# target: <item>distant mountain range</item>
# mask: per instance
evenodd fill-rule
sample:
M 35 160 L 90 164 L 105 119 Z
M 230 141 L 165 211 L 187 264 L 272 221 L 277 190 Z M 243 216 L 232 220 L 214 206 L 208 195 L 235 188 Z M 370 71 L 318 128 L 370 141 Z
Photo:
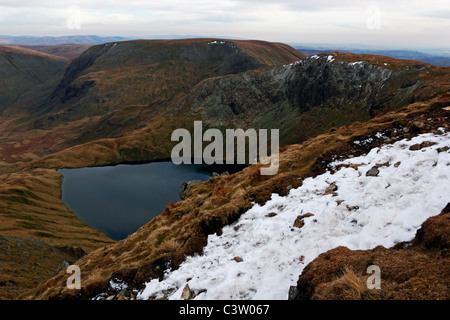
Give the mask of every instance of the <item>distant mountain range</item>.
M 427 53 L 415 50 L 387 49 L 375 49 L 371 47 L 366 47 L 340 46 L 323 44 L 301 44 L 287 43 L 307 55 L 311 55 L 320 53 L 343 52 L 348 52 L 358 54 L 372 54 L 386 56 L 399 59 L 403 59 L 414 60 L 429 63 L 438 66 L 450 66 L 450 52 L 433 52 Z M 146 37 L 134 37 L 104 36 L 89 35 L 71 36 L 46 36 L 42 37 L 34 36 L 16 36 L 0 35 L 0 44 L 28 46 L 44 46 L 68 44 L 102 44 L 112 42 L 141 39 L 179 39 L 202 38 L 206 38 L 198 35 L 166 35 Z M 238 38 L 230 37 L 225 38 L 238 40 Z M 214 35 L 207 38 L 217 38 Z M 46 51 L 40 48 L 40 50 Z
M 130 38 L 118 37 L 102 37 L 93 35 L 71 36 L 60 36 L 56 37 L 48 36 L 41 37 L 33 36 L 16 36 L 0 35 L 0 44 L 11 45 L 36 45 L 40 46 L 45 45 L 75 44 L 104 44 L 102 43 L 121 41 L 130 40 Z

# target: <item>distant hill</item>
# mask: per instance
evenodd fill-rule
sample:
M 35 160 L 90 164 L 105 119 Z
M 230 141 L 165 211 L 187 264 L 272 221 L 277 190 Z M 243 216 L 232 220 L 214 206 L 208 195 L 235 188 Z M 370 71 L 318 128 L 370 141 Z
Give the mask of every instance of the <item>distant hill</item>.
M 0 46 L 0 112 L 15 103 L 24 98 L 24 94 L 31 90 L 38 92 L 42 92 L 47 85 L 49 81 L 58 80 L 64 73 L 68 60 L 64 58 L 24 48 L 12 46 Z M 34 99 L 37 97 L 34 94 Z
M 360 49 L 352 49 L 320 48 L 315 48 L 303 47 L 295 46 L 296 49 L 307 55 L 311 55 L 323 53 L 342 52 L 348 52 L 358 54 L 372 54 L 386 56 L 399 59 L 403 59 L 414 60 L 432 64 L 436 66 L 443 66 L 445 67 L 450 66 L 450 57 L 434 55 L 412 50 L 382 50 Z
M 28 45 L 35 45 L 42 46 L 49 45 L 72 44 L 100 44 L 110 42 L 130 40 L 129 38 L 119 37 L 104 37 L 92 35 L 74 36 L 64 36 L 54 37 L 46 36 L 42 37 L 32 36 L 16 36 L 0 35 L 0 44 Z
M 72 60 L 79 56 L 83 52 L 92 46 L 91 44 L 63 44 L 59 45 L 18 45 L 18 46 L 45 53 L 65 58 Z
M 141 105 L 170 100 L 179 93 L 186 92 L 203 79 L 230 74 L 234 74 L 267 66 L 281 65 L 291 63 L 305 57 L 302 53 L 284 44 L 255 41 L 247 41 L 204 39 L 189 39 L 185 40 L 137 40 L 109 43 L 93 46 L 84 52 L 68 66 L 61 82 L 49 100 L 43 103 L 45 109 L 39 105 L 38 110 L 58 112 L 64 109 L 68 111 L 52 118 L 62 121 L 87 116 L 97 115 L 129 105 Z

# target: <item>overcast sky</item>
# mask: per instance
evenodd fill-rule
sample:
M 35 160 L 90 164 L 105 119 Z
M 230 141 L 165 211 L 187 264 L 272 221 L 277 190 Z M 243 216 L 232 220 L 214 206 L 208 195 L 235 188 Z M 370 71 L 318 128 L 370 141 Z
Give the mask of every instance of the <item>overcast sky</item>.
M 188 1 L 174 0 L 76 0 L 72 1 L 52 0 L 0 0 L 0 34 L 9 35 L 61 36 L 66 35 L 90 35 L 136 37 L 149 37 L 159 35 L 190 35 L 231 37 L 295 43 L 323 43 L 371 45 L 380 47 L 405 48 L 450 48 L 450 0 L 392 0 L 388 1 L 342 0 L 308 0 L 304 1 L 284 0 L 279 1 L 263 0 L 221 0 L 217 1 L 193 0 Z

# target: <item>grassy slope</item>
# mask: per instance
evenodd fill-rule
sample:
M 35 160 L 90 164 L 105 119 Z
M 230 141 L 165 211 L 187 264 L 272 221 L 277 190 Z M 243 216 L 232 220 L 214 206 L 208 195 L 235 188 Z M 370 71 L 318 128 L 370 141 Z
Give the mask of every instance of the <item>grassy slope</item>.
M 49 54 L 55 56 L 57 56 L 72 60 L 79 56 L 83 52 L 92 46 L 91 44 L 62 44 L 60 45 L 21 45 L 21 47 Z
M 24 48 L 11 46 L 0 46 L 0 72 L 1 76 L 0 85 L 0 112 L 14 104 L 24 93 L 37 87 L 44 88 L 48 81 L 62 76 L 68 60 L 64 58 L 51 55 Z
M 251 206 L 251 202 L 263 203 L 269 199 L 272 193 L 287 194 L 289 188 L 301 185 L 303 179 L 324 172 L 327 163 L 334 159 L 363 153 L 384 142 L 379 139 L 374 138 L 376 133 L 380 131 L 391 132 L 393 128 L 399 129 L 405 127 L 410 129 L 409 134 L 404 134 L 401 138 L 411 137 L 420 132 L 432 131 L 439 126 L 450 128 L 448 117 L 449 113 L 443 109 L 450 101 L 448 94 L 427 102 L 415 103 L 394 112 L 390 112 L 365 123 L 357 123 L 339 128 L 330 133 L 320 135 L 301 144 L 284 147 L 280 156 L 280 170 L 277 175 L 262 177 L 259 173 L 258 165 L 254 165 L 230 176 L 212 178 L 194 187 L 186 200 L 167 206 L 164 212 L 125 240 L 92 253 L 77 262 L 85 275 L 83 288 L 77 294 L 81 297 L 87 298 L 108 290 L 110 278 L 119 278 L 129 284 L 131 288 L 140 288 L 144 282 L 152 278 L 162 276 L 166 263 L 170 261 L 172 268 L 176 268 L 186 256 L 201 252 L 208 235 L 219 231 L 221 227 L 237 220 L 240 215 Z M 75 293 L 58 284 L 67 277 L 62 271 L 59 275 L 22 297 L 35 299 L 60 298 L 68 298 Z M 359 148 L 352 142 L 364 137 L 374 137 L 373 143 Z

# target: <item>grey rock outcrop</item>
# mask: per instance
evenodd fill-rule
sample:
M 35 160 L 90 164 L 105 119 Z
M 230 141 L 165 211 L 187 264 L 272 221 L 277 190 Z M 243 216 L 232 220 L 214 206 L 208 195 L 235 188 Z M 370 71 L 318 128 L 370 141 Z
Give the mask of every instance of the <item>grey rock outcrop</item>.
M 204 181 L 198 180 L 189 180 L 191 181 L 184 182 L 181 187 L 179 195 L 180 199 L 183 200 L 185 199 L 189 191 L 193 185 L 203 182 Z

